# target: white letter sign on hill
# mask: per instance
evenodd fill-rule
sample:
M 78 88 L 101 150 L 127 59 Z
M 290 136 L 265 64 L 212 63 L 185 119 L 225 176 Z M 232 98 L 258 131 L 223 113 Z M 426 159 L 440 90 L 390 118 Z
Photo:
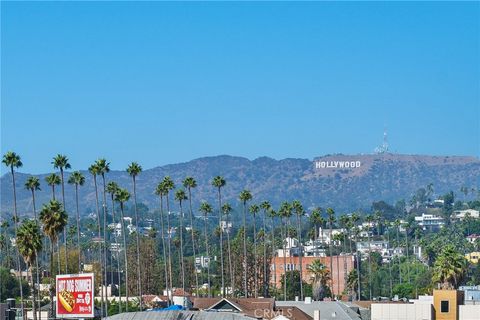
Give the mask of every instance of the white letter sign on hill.
M 56 275 L 56 318 L 94 318 L 94 273 L 84 273 L 86 274 Z
M 339 161 L 331 160 L 329 161 L 315 161 L 315 169 L 333 169 L 337 168 L 342 169 L 350 169 L 359 168 L 361 165 L 361 161 L 356 160 L 352 161 Z

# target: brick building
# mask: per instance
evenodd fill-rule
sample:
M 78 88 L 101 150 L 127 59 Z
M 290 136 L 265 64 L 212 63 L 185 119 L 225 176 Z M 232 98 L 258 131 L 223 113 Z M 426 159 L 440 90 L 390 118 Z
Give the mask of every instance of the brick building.
M 333 291 L 333 295 L 341 295 L 345 288 L 347 275 L 350 271 L 354 269 L 354 256 L 349 255 L 332 256 L 333 268 L 333 272 L 331 272 Z M 328 268 L 330 268 L 330 257 L 302 257 L 302 270 L 303 280 L 309 284 L 311 281 L 311 274 L 307 271 L 307 267 L 315 260 L 319 260 Z M 284 272 L 284 257 L 276 257 L 272 260 L 271 269 L 271 282 L 275 282 L 275 273 L 276 275 L 276 284 L 279 289 L 281 286 L 281 277 Z M 286 258 L 286 271 L 295 270 L 300 270 L 299 261 L 300 261 L 299 257 L 295 256 Z

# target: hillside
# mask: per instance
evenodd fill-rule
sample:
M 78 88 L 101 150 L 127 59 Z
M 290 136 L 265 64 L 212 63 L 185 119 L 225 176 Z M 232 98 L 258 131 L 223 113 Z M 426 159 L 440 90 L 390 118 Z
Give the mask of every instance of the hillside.
M 317 206 L 333 206 L 337 212 L 359 209 L 368 209 L 373 201 L 383 200 L 392 202 L 402 198 L 409 199 L 417 189 L 433 182 L 436 195 L 452 190 L 459 194 L 461 186 L 478 187 L 480 174 L 480 160 L 472 157 L 383 154 L 379 155 L 329 155 L 316 158 L 313 162 L 306 159 L 290 159 L 276 160 L 266 157 L 250 160 L 241 157 L 221 156 L 200 158 L 185 163 L 173 164 L 146 170 L 138 176 L 138 200 L 151 208 L 158 206 L 158 199 L 154 194 L 155 187 L 165 175 L 170 175 L 179 187 L 184 177 L 191 175 L 197 180 L 198 186 L 194 191 L 193 200 L 196 205 L 202 200 L 215 201 L 216 192 L 210 183 L 212 176 L 221 175 L 228 181 L 223 193 L 225 199 L 234 205 L 238 205 L 237 197 L 242 188 L 250 189 L 256 202 L 268 199 L 276 206 L 283 200 L 300 199 L 306 207 Z M 17 193 L 18 207 L 20 215 L 31 215 L 31 194 L 23 187 L 28 174 L 17 173 Z M 90 212 L 94 206 L 95 197 L 93 179 L 87 171 L 83 171 L 86 177 L 86 183 L 80 190 L 80 205 L 82 214 Z M 13 206 L 10 174 L 1 177 L 1 212 L 11 212 Z M 126 172 L 114 171 L 107 174 L 107 181 L 112 180 L 131 190 L 131 180 Z M 42 190 L 37 193 L 37 208 L 51 197 L 51 190 L 44 181 L 46 175 L 39 175 Z M 74 190 L 72 186 L 66 185 L 66 199 L 68 211 L 74 211 Z M 61 196 L 60 188 L 57 189 L 57 198 Z

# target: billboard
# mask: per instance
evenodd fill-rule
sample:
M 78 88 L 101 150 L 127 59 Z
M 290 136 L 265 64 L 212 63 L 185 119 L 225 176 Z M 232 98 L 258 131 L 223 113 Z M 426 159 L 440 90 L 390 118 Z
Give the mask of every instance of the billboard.
M 94 318 L 94 273 L 86 273 L 84 274 L 78 274 L 56 275 L 56 318 Z

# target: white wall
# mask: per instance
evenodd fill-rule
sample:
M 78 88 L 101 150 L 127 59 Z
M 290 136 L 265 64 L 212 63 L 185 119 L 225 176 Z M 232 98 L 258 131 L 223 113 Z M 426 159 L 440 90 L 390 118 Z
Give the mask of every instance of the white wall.
M 478 320 L 480 317 L 480 305 L 460 305 L 459 308 L 459 320 Z
M 433 308 L 431 304 L 425 303 L 405 304 L 407 303 L 375 303 L 371 305 L 371 320 L 433 320 Z

